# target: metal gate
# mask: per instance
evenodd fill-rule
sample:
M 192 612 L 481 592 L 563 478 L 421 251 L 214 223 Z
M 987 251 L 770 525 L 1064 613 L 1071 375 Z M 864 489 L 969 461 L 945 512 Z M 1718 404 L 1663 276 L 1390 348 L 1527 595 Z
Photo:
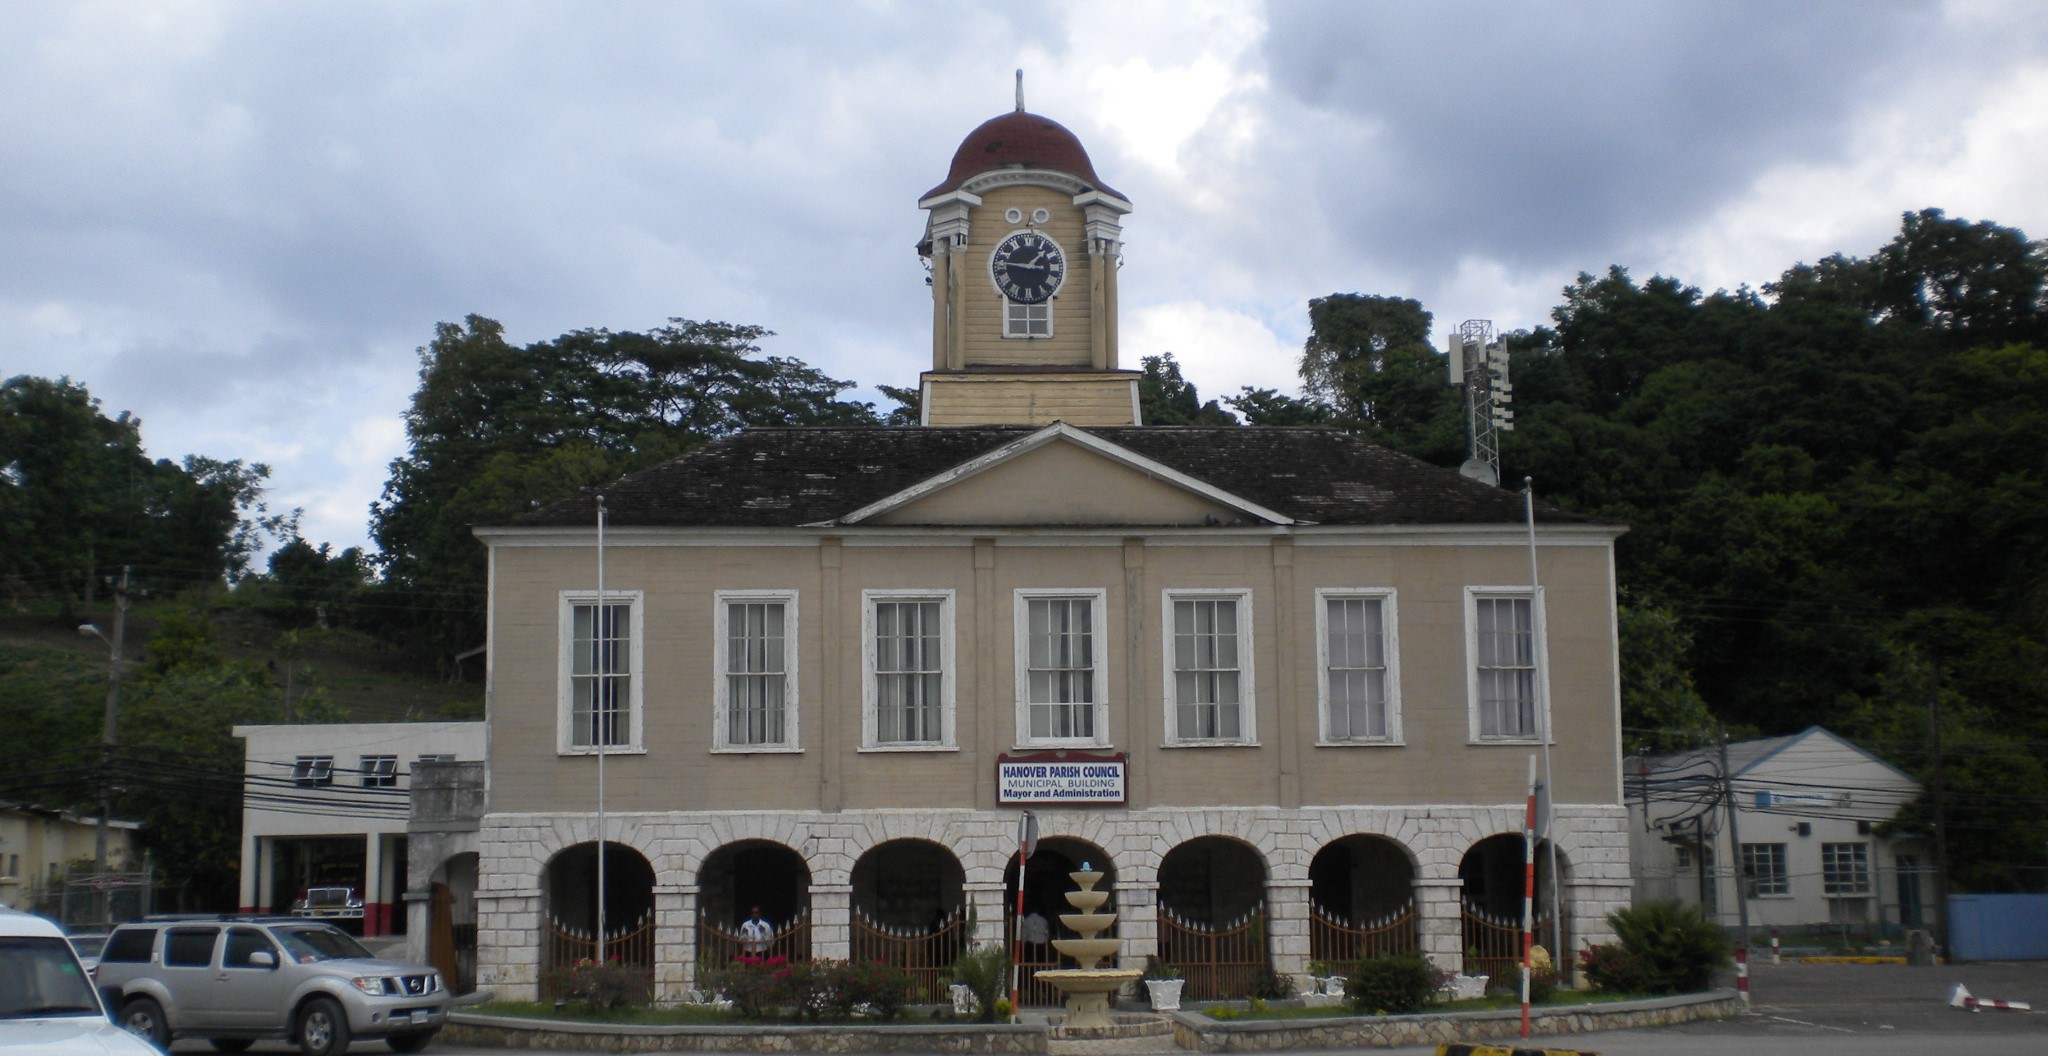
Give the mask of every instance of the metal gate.
M 1491 914 L 1473 902 L 1464 901 L 1462 907 L 1462 927 L 1465 973 L 1472 975 L 1486 974 L 1500 981 L 1518 975 L 1522 958 L 1522 924 L 1520 918 L 1507 918 Z M 1551 917 L 1544 914 L 1534 919 L 1535 943 L 1547 946 Z M 1561 979 L 1570 973 L 1569 959 L 1553 949 L 1552 955 Z M 1563 950 L 1569 951 L 1568 935 L 1559 945 Z
M 698 963 L 710 969 L 724 968 L 747 952 L 744 940 L 737 928 L 710 922 L 700 908 L 697 927 Z M 789 962 L 808 962 L 811 958 L 811 923 L 808 909 L 803 909 L 789 921 L 775 925 L 772 939 L 761 956 L 765 958 L 781 957 Z
M 551 1000 L 556 996 L 555 987 L 558 970 L 595 962 L 597 955 L 597 941 L 590 930 L 571 927 L 550 916 L 543 927 L 542 973 L 540 990 L 543 1000 Z M 653 976 L 654 914 L 650 908 L 636 923 L 606 932 L 604 947 L 604 961 L 640 970 L 643 974 L 644 992 L 651 993 Z
M 1232 999 L 1250 996 L 1270 966 L 1265 939 L 1262 910 L 1256 908 L 1234 922 L 1219 926 L 1188 920 L 1162 904 L 1159 915 L 1159 958 L 1181 971 L 1184 1000 Z
M 969 922 L 964 908 L 945 916 L 925 930 L 888 925 L 875 920 L 856 906 L 851 922 L 849 960 L 858 963 L 881 963 L 905 969 L 913 979 L 911 1003 L 949 1002 L 954 962 L 971 941 Z
M 1374 920 L 1355 923 L 1340 917 L 1311 900 L 1310 929 L 1310 960 L 1331 964 L 1358 961 L 1386 954 L 1405 952 L 1418 949 L 1416 906 L 1412 898 L 1401 906 Z
M 1005 950 L 1014 951 L 1019 972 L 1019 1002 L 1022 1007 L 1058 1007 L 1064 1003 L 1064 996 L 1052 984 L 1036 980 L 1036 973 L 1045 970 L 1079 968 L 1079 962 L 1058 952 L 1050 941 L 1043 943 L 1016 943 L 1016 918 L 1005 915 Z M 1050 928 L 1050 940 L 1080 937 L 1076 933 L 1059 924 Z M 1113 954 L 1101 961 L 1101 968 L 1120 967 L 1119 955 Z M 1098 937 L 1111 938 L 1117 937 L 1113 926 Z

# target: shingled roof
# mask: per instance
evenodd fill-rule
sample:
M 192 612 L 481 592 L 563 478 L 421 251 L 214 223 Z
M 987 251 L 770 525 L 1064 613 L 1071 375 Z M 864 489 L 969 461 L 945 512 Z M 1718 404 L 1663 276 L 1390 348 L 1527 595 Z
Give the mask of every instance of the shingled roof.
M 773 528 L 809 525 L 836 520 L 1040 430 L 1022 425 L 950 428 L 764 428 L 745 431 L 601 488 L 612 526 Z M 1520 493 L 1491 487 L 1394 451 L 1324 428 L 1154 427 L 1089 427 L 1085 433 L 1300 522 L 1328 525 L 1464 525 L 1522 523 L 1524 515 Z M 589 492 L 514 518 L 509 524 L 522 527 L 585 526 L 594 521 L 596 494 Z M 1539 522 L 1588 525 L 1594 521 L 1538 503 Z

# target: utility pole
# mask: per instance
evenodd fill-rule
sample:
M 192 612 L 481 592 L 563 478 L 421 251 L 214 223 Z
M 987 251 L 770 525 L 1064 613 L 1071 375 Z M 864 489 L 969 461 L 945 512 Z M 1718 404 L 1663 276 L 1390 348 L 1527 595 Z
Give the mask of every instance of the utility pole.
M 1728 740 L 1725 725 L 1717 721 L 1723 805 L 1726 810 L 1736 888 L 1741 950 L 1748 951 L 1750 944 L 1750 929 L 1747 905 L 1748 887 L 1745 861 L 1739 835 L 1737 814 L 1738 806 L 1734 796 L 1728 757 Z
M 111 813 L 112 772 L 117 741 L 118 721 L 126 614 L 128 606 L 130 569 L 125 565 L 120 584 L 115 590 L 115 615 L 111 640 L 109 686 L 104 712 L 100 764 L 98 769 L 99 813 L 95 838 L 94 872 L 100 888 L 96 900 L 99 922 L 111 925 L 111 890 L 104 885 L 108 866 L 109 821 Z M 92 623 L 80 627 L 81 632 L 107 639 Z
M 1945 958 L 1953 958 L 1949 946 L 1949 919 L 1948 860 L 1944 800 L 1942 727 L 1938 673 L 1931 676 L 1928 700 L 1931 754 L 1931 794 L 1935 847 L 1937 948 Z

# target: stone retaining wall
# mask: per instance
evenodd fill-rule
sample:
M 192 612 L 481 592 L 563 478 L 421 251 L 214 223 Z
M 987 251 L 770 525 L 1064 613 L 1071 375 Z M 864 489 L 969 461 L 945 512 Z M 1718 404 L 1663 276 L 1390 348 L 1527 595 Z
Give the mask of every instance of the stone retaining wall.
M 1506 1010 L 1304 1020 L 1258 1020 L 1220 1021 L 1195 1012 L 1175 1013 L 1175 1039 L 1181 1049 L 1202 1052 L 1257 1052 L 1292 1049 L 1341 1049 L 1446 1044 L 1451 1042 L 1519 1038 L 1520 1009 Z M 1636 1001 L 1532 1009 L 1531 1037 L 1648 1027 L 1740 1015 L 1744 1006 L 1735 991 L 1721 990 L 1704 994 Z
M 929 1053 L 971 1056 L 1124 1051 L 1072 1041 L 1051 1045 L 1044 1024 L 1007 1025 L 908 1024 L 867 1027 L 761 1025 L 734 1026 L 619 1026 L 455 1013 L 440 1036 L 450 1043 L 513 1049 L 621 1052 L 860 1053 Z M 1220 1021 L 1192 1011 L 1172 1014 L 1174 1041 L 1181 1050 L 1201 1052 L 1258 1052 L 1287 1049 L 1368 1048 L 1518 1038 L 1520 1009 L 1495 1011 L 1297 1020 Z M 1735 991 L 1720 990 L 1704 994 L 1639 1001 L 1546 1008 L 1532 1011 L 1531 1036 L 1629 1029 L 1735 1016 L 1744 1010 Z

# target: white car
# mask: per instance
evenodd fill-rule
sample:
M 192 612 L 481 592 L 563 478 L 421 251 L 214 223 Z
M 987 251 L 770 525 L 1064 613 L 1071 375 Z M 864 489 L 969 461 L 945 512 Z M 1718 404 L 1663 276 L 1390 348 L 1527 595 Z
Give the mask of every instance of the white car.
M 161 1051 L 119 1027 L 109 1018 L 91 979 L 61 928 L 45 918 L 0 907 L 0 1056 L 162 1056 Z

